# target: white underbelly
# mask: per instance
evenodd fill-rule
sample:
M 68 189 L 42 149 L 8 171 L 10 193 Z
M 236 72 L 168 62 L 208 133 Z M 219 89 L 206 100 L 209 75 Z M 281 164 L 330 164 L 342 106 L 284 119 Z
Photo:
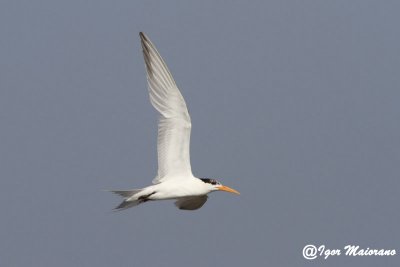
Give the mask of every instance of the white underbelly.
M 186 180 L 181 181 L 177 181 L 165 182 L 158 184 L 154 185 L 153 188 L 155 193 L 148 199 L 155 200 L 170 199 L 174 199 L 191 196 L 197 196 L 206 194 L 206 192 L 202 186 L 202 184 L 195 180 L 189 179 L 191 180 L 185 181 Z

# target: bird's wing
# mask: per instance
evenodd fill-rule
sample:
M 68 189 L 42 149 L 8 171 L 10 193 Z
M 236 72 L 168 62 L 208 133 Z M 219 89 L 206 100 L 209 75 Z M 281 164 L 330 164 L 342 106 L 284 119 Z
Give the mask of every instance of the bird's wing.
M 207 201 L 208 197 L 207 195 L 202 195 L 204 196 L 190 197 L 178 199 L 175 203 L 175 204 L 179 209 L 186 210 L 195 210 L 201 208 L 204 204 Z
M 150 100 L 155 109 L 159 112 L 158 135 L 158 141 L 157 145 L 158 155 L 158 174 L 152 183 L 158 183 L 175 177 L 192 176 L 190 161 L 189 149 L 190 143 L 191 121 L 184 99 L 179 90 L 168 68 L 155 47 L 145 34 L 140 33 L 142 47 L 146 66 L 148 86 L 150 96 Z

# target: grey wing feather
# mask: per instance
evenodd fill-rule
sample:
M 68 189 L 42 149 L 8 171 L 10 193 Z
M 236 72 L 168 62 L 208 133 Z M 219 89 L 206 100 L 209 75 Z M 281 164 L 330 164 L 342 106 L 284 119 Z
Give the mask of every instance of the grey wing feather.
M 190 197 L 178 199 L 175 203 L 175 204 L 179 209 L 186 210 L 195 210 L 201 208 L 205 203 L 207 201 L 208 197 L 207 195 L 203 195 L 203 196 L 194 197 Z
M 189 176 L 192 174 L 191 170 L 189 149 L 190 143 L 191 122 L 185 101 L 178 88 L 168 68 L 153 44 L 145 34 L 140 33 L 142 47 L 146 66 L 148 86 L 150 96 L 150 100 L 155 109 L 159 112 L 158 137 L 158 142 L 157 146 L 158 154 L 158 174 L 152 183 L 158 183 L 170 178 L 180 176 Z

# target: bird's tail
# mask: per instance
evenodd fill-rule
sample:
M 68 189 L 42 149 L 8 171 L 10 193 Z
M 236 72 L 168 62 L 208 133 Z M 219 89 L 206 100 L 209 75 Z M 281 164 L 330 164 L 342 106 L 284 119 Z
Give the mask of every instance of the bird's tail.
M 144 189 L 133 189 L 131 190 L 110 190 L 110 192 L 117 194 L 123 197 L 125 199 L 115 208 L 114 209 L 115 211 L 119 211 L 127 209 L 138 205 L 144 202 L 143 199 L 133 197 L 142 191 Z

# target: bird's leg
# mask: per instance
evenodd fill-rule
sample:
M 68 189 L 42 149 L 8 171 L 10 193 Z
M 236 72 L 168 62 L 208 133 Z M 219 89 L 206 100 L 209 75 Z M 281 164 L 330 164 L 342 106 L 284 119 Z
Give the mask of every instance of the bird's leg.
M 141 201 L 141 203 L 145 202 L 150 200 L 149 197 L 157 192 L 153 192 L 147 195 L 141 196 L 137 199 Z

